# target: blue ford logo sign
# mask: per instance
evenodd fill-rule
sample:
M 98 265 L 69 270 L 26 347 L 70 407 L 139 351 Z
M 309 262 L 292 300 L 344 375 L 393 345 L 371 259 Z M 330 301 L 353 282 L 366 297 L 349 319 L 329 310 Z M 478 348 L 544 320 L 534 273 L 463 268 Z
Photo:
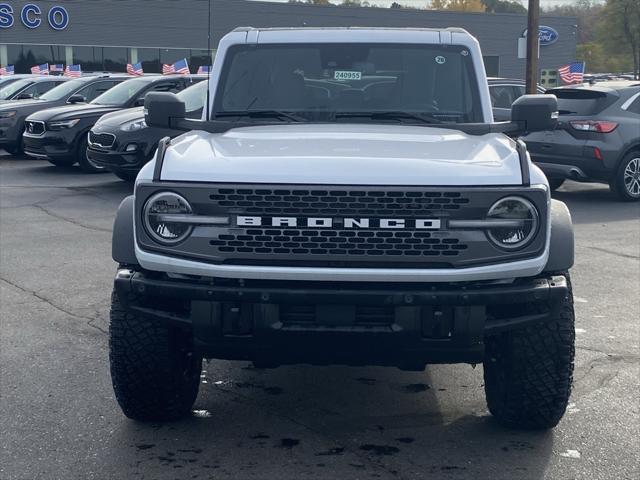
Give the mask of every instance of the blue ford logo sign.
M 558 32 L 554 28 L 547 26 L 539 25 L 539 42 L 541 46 L 546 45 L 550 45 L 554 43 L 558 40 L 559 36 Z M 522 35 L 523 37 L 527 37 L 527 30 L 525 30 Z
M 557 31 L 551 27 L 545 26 L 539 26 L 539 40 L 541 45 L 549 45 L 555 43 L 558 39 L 559 35 Z

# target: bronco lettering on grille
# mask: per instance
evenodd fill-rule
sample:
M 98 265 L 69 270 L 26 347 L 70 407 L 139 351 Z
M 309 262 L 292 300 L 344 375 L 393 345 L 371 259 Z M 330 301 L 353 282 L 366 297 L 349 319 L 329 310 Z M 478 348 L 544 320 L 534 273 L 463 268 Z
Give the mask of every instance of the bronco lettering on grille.
M 261 226 L 284 227 L 329 228 L 339 227 L 347 229 L 390 229 L 399 230 L 404 229 L 433 230 L 437 230 L 441 228 L 441 219 L 414 219 L 392 218 L 348 218 L 314 217 L 299 218 L 295 217 L 271 217 L 249 216 L 236 216 L 236 226 L 256 227 Z

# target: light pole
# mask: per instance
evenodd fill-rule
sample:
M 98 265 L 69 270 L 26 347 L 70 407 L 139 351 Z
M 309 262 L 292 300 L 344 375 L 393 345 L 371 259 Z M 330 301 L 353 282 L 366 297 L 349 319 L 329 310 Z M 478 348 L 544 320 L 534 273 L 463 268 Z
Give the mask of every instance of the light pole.
M 528 12 L 527 35 L 526 58 L 526 91 L 529 95 L 537 93 L 538 60 L 539 26 L 539 0 L 528 0 Z

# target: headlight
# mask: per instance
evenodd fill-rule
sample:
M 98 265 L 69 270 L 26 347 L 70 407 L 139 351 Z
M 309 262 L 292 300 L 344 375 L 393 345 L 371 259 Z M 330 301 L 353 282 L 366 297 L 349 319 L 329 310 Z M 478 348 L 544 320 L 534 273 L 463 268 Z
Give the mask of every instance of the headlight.
M 0 112 L 0 119 L 5 118 L 10 118 L 16 115 L 17 111 L 13 110 L 15 111 L 6 111 Z
M 186 199 L 179 195 L 171 192 L 162 192 L 154 195 L 146 202 L 143 213 L 143 217 L 145 227 L 150 236 L 156 241 L 162 244 L 172 245 L 181 242 L 189 236 L 193 228 L 191 224 L 175 221 L 171 221 L 171 216 L 178 214 L 192 214 L 192 209 Z
M 75 126 L 80 120 L 81 119 L 71 119 L 73 120 L 57 121 L 47 123 L 47 126 L 49 130 L 61 130 L 71 128 Z
M 534 205 L 526 199 L 521 197 L 512 196 L 506 197 L 496 202 L 490 209 L 488 213 L 488 219 L 497 221 L 504 220 L 498 226 L 492 227 L 487 230 L 487 235 L 494 244 L 501 248 L 509 250 L 514 250 L 522 248 L 529 244 L 536 234 L 539 226 L 539 215 Z
M 147 128 L 147 125 L 144 119 L 140 120 L 138 120 L 131 122 L 126 123 L 121 126 L 119 130 L 126 131 L 135 131 Z

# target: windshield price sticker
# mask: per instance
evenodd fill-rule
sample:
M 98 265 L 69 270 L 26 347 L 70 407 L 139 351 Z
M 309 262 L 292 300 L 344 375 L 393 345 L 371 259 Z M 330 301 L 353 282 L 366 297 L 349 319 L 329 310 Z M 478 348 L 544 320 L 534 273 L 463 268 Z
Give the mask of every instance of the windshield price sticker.
M 334 74 L 334 79 L 337 80 L 361 80 L 362 78 L 362 73 L 358 71 L 340 71 L 336 70 Z

